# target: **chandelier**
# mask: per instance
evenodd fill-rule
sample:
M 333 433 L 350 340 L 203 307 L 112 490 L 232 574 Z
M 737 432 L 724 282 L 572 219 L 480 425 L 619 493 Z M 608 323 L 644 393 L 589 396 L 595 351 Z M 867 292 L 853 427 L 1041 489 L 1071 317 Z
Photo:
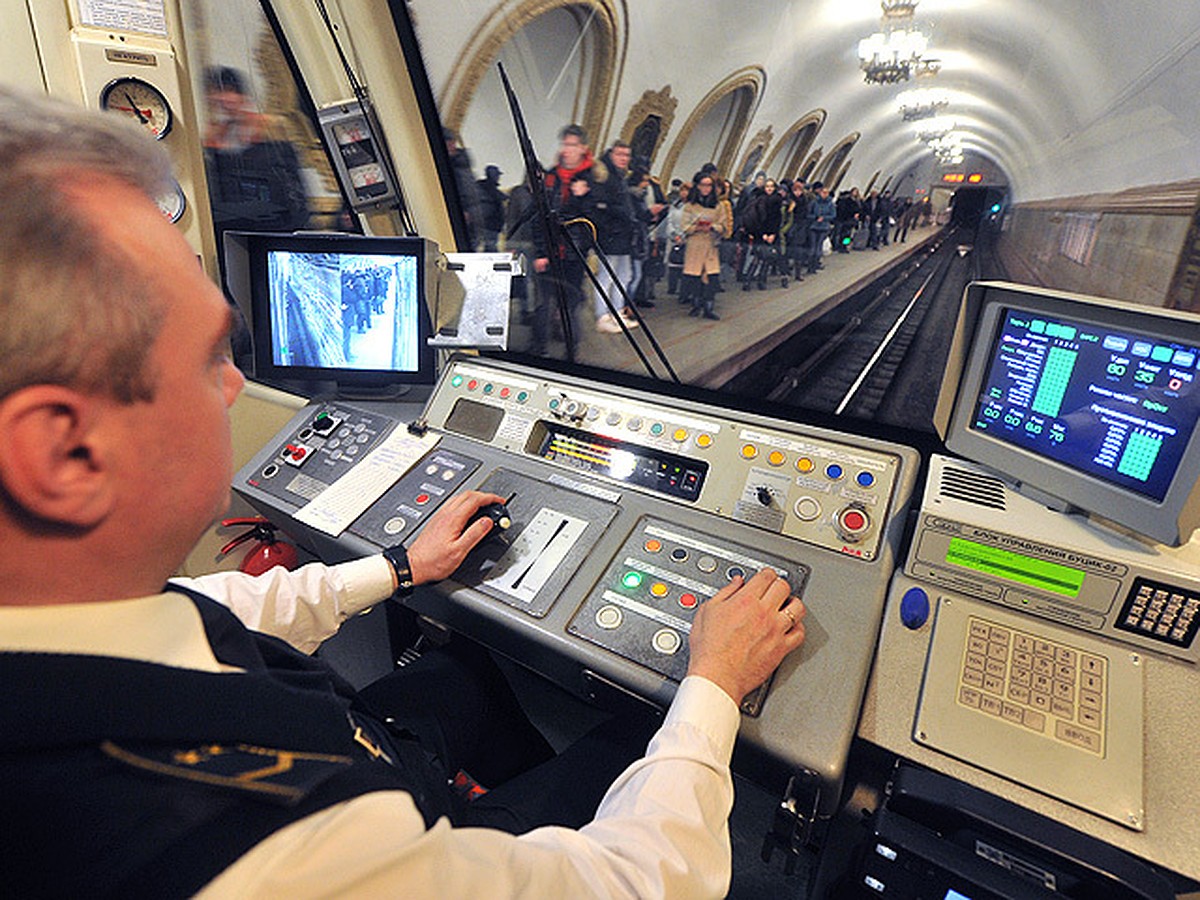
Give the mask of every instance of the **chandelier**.
M 904 121 L 909 122 L 932 118 L 949 105 L 949 95 L 944 91 L 928 88 L 903 91 L 898 95 L 897 100 L 898 107 Z
M 859 41 L 857 51 L 865 81 L 870 84 L 893 84 L 907 80 L 915 74 L 929 72 L 929 67 L 922 59 L 929 42 L 924 34 L 911 26 L 917 4 L 916 0 L 881 0 L 882 18 L 882 30 Z

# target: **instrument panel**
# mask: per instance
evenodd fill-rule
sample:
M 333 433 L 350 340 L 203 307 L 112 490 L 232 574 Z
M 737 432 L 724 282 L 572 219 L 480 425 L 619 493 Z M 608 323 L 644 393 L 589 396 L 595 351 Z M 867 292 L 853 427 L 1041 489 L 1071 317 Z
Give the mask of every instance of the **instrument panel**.
M 512 526 L 490 533 L 450 579 L 408 597 L 406 604 L 540 673 L 579 696 L 604 705 L 631 700 L 665 709 L 687 669 L 687 640 L 696 607 L 736 576 L 771 565 L 806 603 L 806 644 L 742 703 L 741 742 L 753 750 L 761 777 L 772 780 L 804 768 L 820 775 L 822 814 L 833 811 L 865 689 L 886 592 L 920 463 L 916 450 L 900 445 L 737 412 L 712 405 L 479 358 L 454 358 L 426 404 L 313 402 L 237 474 L 234 489 L 309 549 L 330 563 L 411 539 L 438 506 L 460 489 L 481 489 L 507 497 Z M 305 507 L 390 441 L 416 434 L 429 450 L 376 494 L 344 529 L 332 535 L 306 524 Z

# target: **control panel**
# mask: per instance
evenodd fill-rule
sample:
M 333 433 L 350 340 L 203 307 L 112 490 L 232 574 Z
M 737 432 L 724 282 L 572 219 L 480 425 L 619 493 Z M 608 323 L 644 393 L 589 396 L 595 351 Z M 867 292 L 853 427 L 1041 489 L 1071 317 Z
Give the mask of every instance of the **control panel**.
M 543 459 L 558 468 L 584 473 L 603 482 L 681 501 L 713 515 L 865 560 L 874 560 L 879 555 L 902 461 L 896 452 L 836 439 L 829 433 L 795 431 L 715 409 L 691 410 L 677 404 L 656 404 L 590 386 L 533 379 L 470 361 L 454 362 L 431 400 L 426 417 L 428 424 L 511 453 Z
M 879 622 L 919 464 L 917 451 L 897 444 L 736 412 L 713 405 L 487 359 L 454 358 L 425 406 L 374 403 L 314 402 L 238 473 L 234 488 L 309 550 L 333 562 L 411 539 L 443 501 L 463 489 L 484 490 L 506 498 L 509 526 L 492 530 L 448 580 L 405 599 L 414 608 L 595 702 L 628 697 L 665 709 L 688 668 L 688 639 L 696 609 L 736 576 L 774 567 L 806 605 L 808 641 L 744 702 L 741 739 L 755 748 L 771 779 L 802 768 L 821 774 L 821 812 L 833 810 L 869 673 Z M 359 505 L 335 528 L 312 507 L 339 507 L 351 483 Z M 385 481 L 358 477 L 409 451 L 414 454 Z

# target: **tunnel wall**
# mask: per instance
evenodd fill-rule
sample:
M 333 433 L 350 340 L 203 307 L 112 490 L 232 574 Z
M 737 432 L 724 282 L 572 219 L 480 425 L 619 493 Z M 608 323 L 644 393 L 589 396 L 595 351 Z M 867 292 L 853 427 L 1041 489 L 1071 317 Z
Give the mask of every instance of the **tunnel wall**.
M 1008 210 L 997 250 L 1012 280 L 1064 290 L 1157 306 L 1170 306 L 1200 311 L 1195 282 L 1196 229 L 1200 180 L 1137 188 L 1110 194 L 1094 194 L 1017 204 Z

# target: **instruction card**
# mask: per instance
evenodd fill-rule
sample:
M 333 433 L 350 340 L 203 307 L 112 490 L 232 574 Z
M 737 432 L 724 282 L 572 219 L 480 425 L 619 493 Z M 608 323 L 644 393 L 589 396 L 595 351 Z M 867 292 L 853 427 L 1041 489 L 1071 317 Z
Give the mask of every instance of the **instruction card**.
M 339 535 L 377 500 L 420 459 L 439 442 L 439 436 L 429 432 L 419 437 L 412 435 L 403 426 L 395 428 L 381 444 L 335 482 L 297 512 L 294 517 L 297 521 L 335 537 Z

